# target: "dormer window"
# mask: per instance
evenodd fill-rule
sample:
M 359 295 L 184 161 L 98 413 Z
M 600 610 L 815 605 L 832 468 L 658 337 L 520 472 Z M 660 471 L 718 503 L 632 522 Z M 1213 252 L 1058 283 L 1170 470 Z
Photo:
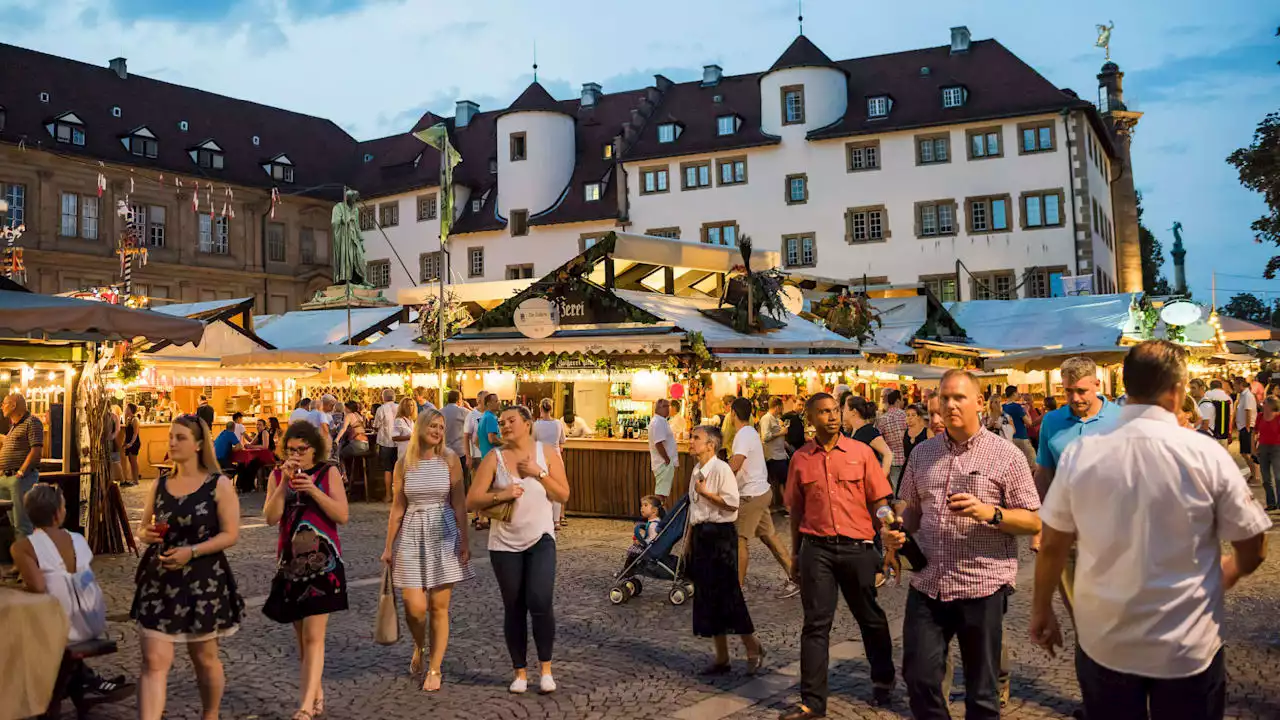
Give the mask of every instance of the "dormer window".
M 290 183 L 294 182 L 294 167 L 290 159 L 286 155 L 282 154 L 272 159 L 270 162 L 263 165 L 263 169 L 275 180 Z
M 58 143 L 66 143 L 78 146 L 85 146 L 86 136 L 82 121 L 73 113 L 69 112 L 57 117 L 52 123 L 47 124 L 46 128 Z
M 255 135 L 256 136 L 252 136 L 251 141 L 252 143 L 255 147 L 260 146 L 260 137 Z
M 677 123 L 663 123 L 658 126 L 658 139 L 659 143 L 673 143 L 680 135 L 682 131 L 682 127 Z
M 608 160 L 613 158 L 613 147 L 612 143 L 606 143 L 603 147 L 602 152 L 602 158 Z
M 224 168 L 225 160 L 223 150 L 217 143 L 210 139 L 187 152 L 197 167 L 220 170 Z
M 961 86 L 946 87 L 942 89 L 942 100 L 944 108 L 952 108 L 961 107 L 965 102 L 967 98 L 967 92 L 965 88 Z
M 596 182 L 585 183 L 584 194 L 584 199 L 588 202 L 596 202 L 600 200 L 601 196 L 601 183 Z
M 189 125 L 187 121 L 184 120 L 179 122 L 179 129 L 183 132 L 187 132 L 189 128 Z
M 497 174 L 498 170 L 498 162 L 496 158 L 491 158 L 488 163 L 489 169 L 490 174 Z
M 882 118 L 888 116 L 892 103 L 891 99 L 887 96 L 883 96 L 868 97 L 867 104 L 867 112 L 869 118 Z
M 717 135 L 722 136 L 726 136 L 735 134 L 739 128 L 741 123 L 740 118 L 735 115 L 723 115 L 717 117 Z
M 46 103 L 50 102 L 50 98 L 49 93 L 45 92 L 41 92 L 39 95 L 39 99 L 41 103 Z
M 363 155 L 363 162 L 367 163 L 372 161 L 375 157 L 371 154 L 367 153 Z
M 121 108 L 118 106 L 113 106 L 111 113 L 114 118 L 120 118 L 122 114 Z
M 480 213 L 482 206 L 482 201 L 479 199 L 473 199 L 471 202 L 471 211 L 474 213 Z
M 129 136 L 122 139 L 122 143 L 131 154 L 139 157 L 156 158 L 158 153 L 158 142 L 153 133 L 146 126 L 135 129 Z

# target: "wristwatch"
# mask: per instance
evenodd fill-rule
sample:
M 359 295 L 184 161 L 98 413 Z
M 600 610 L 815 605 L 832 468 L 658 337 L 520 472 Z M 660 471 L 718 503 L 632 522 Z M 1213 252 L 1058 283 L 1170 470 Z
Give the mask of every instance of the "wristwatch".
M 548 474 L 545 470 L 541 470 L 538 476 L 538 480 L 543 480 L 547 478 Z
M 1003 516 L 1002 509 L 997 506 L 994 510 L 992 519 L 986 522 L 987 524 L 994 527 L 998 527 L 1003 521 Z

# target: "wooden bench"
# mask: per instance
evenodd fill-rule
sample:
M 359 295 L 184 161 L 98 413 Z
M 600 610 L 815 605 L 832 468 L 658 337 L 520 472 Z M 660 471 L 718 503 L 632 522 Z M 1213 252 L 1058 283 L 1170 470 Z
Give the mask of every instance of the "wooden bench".
M 132 694 L 135 686 L 131 683 L 124 683 L 114 692 L 108 695 L 86 695 L 84 687 L 74 681 L 86 659 L 105 656 L 116 653 L 118 649 L 116 641 L 108 639 L 95 639 L 82 642 L 69 644 L 64 653 L 51 700 L 43 720 L 58 720 L 61 716 L 61 707 L 63 698 L 69 698 L 75 708 L 78 720 L 86 718 L 91 708 L 100 704 L 116 702 Z

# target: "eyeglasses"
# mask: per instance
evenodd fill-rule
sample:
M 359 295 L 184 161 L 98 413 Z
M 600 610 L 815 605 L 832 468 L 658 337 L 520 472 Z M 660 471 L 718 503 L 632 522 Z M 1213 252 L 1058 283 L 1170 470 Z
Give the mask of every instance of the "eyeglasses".
M 312 449 L 309 445 L 304 445 L 302 446 L 288 446 L 286 449 L 286 453 L 292 455 L 301 455 Z

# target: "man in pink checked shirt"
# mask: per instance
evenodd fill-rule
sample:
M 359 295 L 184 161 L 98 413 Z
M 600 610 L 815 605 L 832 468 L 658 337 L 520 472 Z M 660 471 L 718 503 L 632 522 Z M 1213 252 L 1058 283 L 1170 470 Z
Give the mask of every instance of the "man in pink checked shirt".
M 1040 531 L 1039 498 L 1025 456 L 1010 442 L 984 429 L 978 414 L 982 406 L 981 389 L 975 376 L 963 370 L 952 370 L 942 377 L 939 399 L 945 431 L 914 448 L 904 473 L 899 495 L 906 504 L 904 523 L 928 559 L 928 566 L 912 575 L 904 619 L 904 676 L 913 715 L 919 720 L 941 720 L 950 718 L 941 688 L 949 643 L 955 637 L 961 648 L 966 686 L 966 719 L 1000 717 L 997 681 L 1007 594 L 1013 587 L 1017 571 L 1017 535 L 1033 535 Z M 897 550 L 906 542 L 905 534 L 881 527 L 886 548 Z

